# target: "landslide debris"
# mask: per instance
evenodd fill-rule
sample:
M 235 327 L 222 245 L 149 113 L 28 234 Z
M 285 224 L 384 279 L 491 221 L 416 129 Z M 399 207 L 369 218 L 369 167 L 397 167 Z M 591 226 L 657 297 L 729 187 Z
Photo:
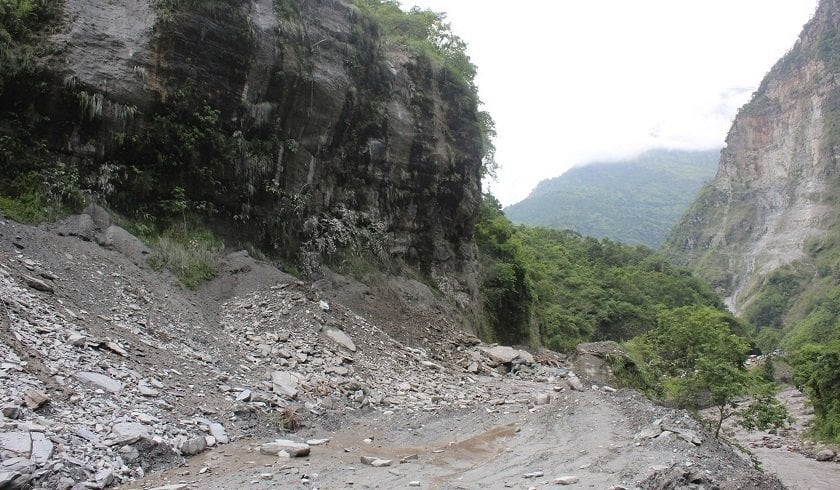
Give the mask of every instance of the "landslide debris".
M 367 295 L 367 317 L 332 299 L 326 292 L 237 251 L 220 259 L 218 277 L 194 293 L 179 287 L 173 277 L 153 271 L 144 262 L 141 248 L 96 239 L 114 225 L 76 216 L 60 224 L 31 227 L 0 219 L 0 407 L 0 488 L 103 488 L 115 485 L 174 485 L 178 488 L 219 488 L 317 485 L 338 489 L 352 481 L 359 485 L 401 485 L 443 488 L 509 485 L 514 488 L 576 481 L 619 488 L 646 487 L 646 477 L 682 481 L 660 473 L 674 465 L 703 475 L 704 486 L 765 479 L 681 412 L 654 406 L 639 395 L 577 377 L 563 356 L 545 351 L 534 353 L 508 346 L 486 345 L 457 327 L 452 315 L 429 304 L 393 304 L 390 295 Z M 79 222 L 86 225 L 87 235 L 71 231 Z M 123 232 L 122 244 L 140 243 Z M 387 333 L 400 331 L 402 341 Z

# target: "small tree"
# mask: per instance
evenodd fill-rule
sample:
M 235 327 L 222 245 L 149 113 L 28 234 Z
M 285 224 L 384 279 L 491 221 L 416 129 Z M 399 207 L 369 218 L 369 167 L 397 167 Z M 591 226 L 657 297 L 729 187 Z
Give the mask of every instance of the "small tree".
M 715 407 L 717 415 L 711 423 L 717 438 L 725 420 L 739 413 L 738 400 L 747 396 L 756 389 L 758 383 L 743 367 L 750 347 L 746 340 L 732 332 L 740 329 L 736 321 L 729 315 L 710 307 L 692 306 L 663 311 L 658 315 L 656 328 L 634 339 L 634 351 L 644 353 L 644 362 L 660 379 L 667 397 L 682 407 L 697 411 L 702 408 Z M 753 405 L 759 404 L 753 410 L 752 421 L 759 420 L 759 410 L 768 403 L 767 398 L 757 398 Z M 767 424 L 752 423 L 757 428 L 766 428 Z

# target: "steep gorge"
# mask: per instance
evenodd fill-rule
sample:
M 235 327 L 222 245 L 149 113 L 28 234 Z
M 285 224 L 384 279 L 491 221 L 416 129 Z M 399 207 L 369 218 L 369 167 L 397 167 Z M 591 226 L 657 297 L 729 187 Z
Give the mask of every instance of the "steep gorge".
M 42 195 L 73 186 L 137 220 L 174 210 L 199 215 L 230 242 L 251 243 L 307 272 L 317 271 L 322 262 L 337 266 L 356 259 L 397 271 L 407 266 L 465 307 L 477 297 L 476 260 L 472 233 L 481 197 L 482 156 L 485 150 L 474 87 L 423 52 L 389 44 L 373 18 L 348 0 L 123 0 L 112 2 L 81 0 L 56 3 L 56 16 L 42 32 L 30 70 L 7 81 L 0 93 L 3 193 L 23 194 L 26 186 L 7 177 L 29 175 Z
M 727 137 L 716 176 L 701 192 L 697 199 L 672 232 L 664 248 L 674 260 L 691 265 L 709 280 L 725 296 L 732 311 L 743 312 L 756 297 L 772 272 L 790 266 L 804 279 L 820 274 L 814 263 L 814 246 L 828 235 L 837 218 L 837 163 L 840 140 L 840 91 L 837 78 L 840 31 L 840 1 L 824 0 L 794 46 L 769 72 L 749 103 L 741 108 Z

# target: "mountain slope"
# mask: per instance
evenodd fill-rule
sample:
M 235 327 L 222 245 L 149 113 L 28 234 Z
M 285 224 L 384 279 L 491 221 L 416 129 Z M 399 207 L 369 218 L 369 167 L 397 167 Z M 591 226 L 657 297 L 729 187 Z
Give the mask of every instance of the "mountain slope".
M 729 133 L 716 178 L 707 186 L 670 236 L 664 250 L 675 260 L 681 260 L 712 281 L 718 290 L 726 295 L 729 308 L 746 318 L 755 328 L 758 346 L 769 352 L 780 346 L 794 369 L 795 381 L 809 397 L 815 416 L 810 433 L 815 437 L 840 443 L 840 392 L 837 374 L 840 370 L 840 181 L 837 162 L 840 155 L 840 85 L 837 74 L 840 69 L 840 0 L 822 0 L 793 49 L 772 68 L 751 100 L 738 114 Z
M 573 168 L 558 177 L 542 181 L 526 199 L 505 209 L 505 214 L 516 223 L 571 229 L 588 236 L 603 237 L 630 244 L 644 244 L 656 249 L 662 242 L 670 229 L 685 210 L 704 182 L 712 177 L 718 160 L 719 151 L 651 150 L 631 160 L 619 162 L 599 162 Z
M 765 280 L 775 269 L 797 262 L 814 272 L 812 258 L 806 254 L 805 245 L 826 235 L 837 214 L 837 159 L 840 140 L 840 88 L 836 76 L 840 62 L 840 1 L 826 0 L 821 3 L 814 17 L 805 27 L 793 49 L 772 68 L 749 103 L 740 110 L 727 137 L 727 145 L 721 153 L 720 167 L 715 178 L 703 191 L 671 234 L 665 249 L 673 259 L 694 267 L 724 293 L 734 311 L 742 311 L 754 298 Z

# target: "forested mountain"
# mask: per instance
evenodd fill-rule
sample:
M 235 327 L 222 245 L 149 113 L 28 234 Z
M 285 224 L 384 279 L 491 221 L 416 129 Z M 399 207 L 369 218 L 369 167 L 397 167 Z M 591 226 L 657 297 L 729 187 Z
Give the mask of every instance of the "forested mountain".
M 821 0 L 813 19 L 806 25 L 794 47 L 773 66 L 750 101 L 739 112 L 728 135 L 715 179 L 707 185 L 671 234 L 664 249 L 671 258 L 689 266 L 709 280 L 726 297 L 730 308 L 751 322 L 765 351 L 781 346 L 795 366 L 798 385 L 805 387 L 813 402 L 817 417 L 816 434 L 840 440 L 840 251 L 840 180 L 837 169 L 840 156 L 840 86 L 837 75 L 840 65 L 840 0 Z
M 583 235 L 609 239 L 630 244 L 644 244 L 656 249 L 663 242 L 671 228 L 685 211 L 703 184 L 713 176 L 718 162 L 719 151 L 651 150 L 633 159 L 616 162 L 595 162 L 571 169 L 558 177 L 542 181 L 525 200 L 505 208 L 504 212 L 513 222 L 562 229 L 571 229 Z
M 660 313 L 685 306 L 707 306 L 723 313 L 723 304 L 709 285 L 684 268 L 673 266 L 649 248 L 641 245 L 633 246 L 609 240 L 582 236 L 574 231 L 515 225 L 503 214 L 497 200 L 488 194 L 482 206 L 476 232 L 483 272 L 482 295 L 490 329 L 486 334 L 503 342 L 541 344 L 557 350 L 569 351 L 579 343 L 594 340 L 626 340 L 651 329 Z

